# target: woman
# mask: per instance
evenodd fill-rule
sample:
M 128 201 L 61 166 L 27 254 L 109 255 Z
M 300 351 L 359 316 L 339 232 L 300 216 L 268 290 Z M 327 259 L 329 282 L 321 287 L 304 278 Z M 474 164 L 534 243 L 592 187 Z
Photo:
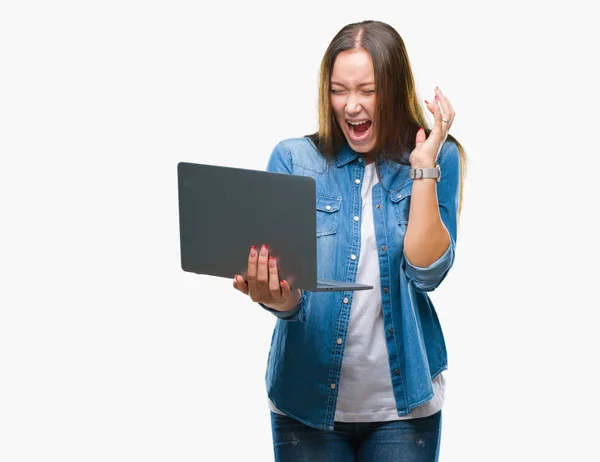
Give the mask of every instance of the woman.
M 277 264 L 265 248 L 249 250 L 247 280 L 236 274 L 233 285 L 278 317 L 269 354 L 266 378 L 271 413 L 275 456 L 277 461 L 305 460 L 320 461 L 437 461 L 441 431 L 441 410 L 444 398 L 443 372 L 447 367 L 446 349 L 439 320 L 427 293 L 439 285 L 453 265 L 462 187 L 464 148 L 448 133 L 455 115 L 451 103 L 437 87 L 432 102 L 424 101 L 434 117 L 434 127 L 430 130 L 418 99 L 408 56 L 399 33 L 383 22 L 365 21 L 343 27 L 329 45 L 321 64 L 318 133 L 307 137 L 284 140 L 275 147 L 266 170 L 310 176 L 316 180 L 317 204 L 318 278 L 371 284 L 374 290 L 350 292 L 310 292 L 294 289 L 278 278 Z

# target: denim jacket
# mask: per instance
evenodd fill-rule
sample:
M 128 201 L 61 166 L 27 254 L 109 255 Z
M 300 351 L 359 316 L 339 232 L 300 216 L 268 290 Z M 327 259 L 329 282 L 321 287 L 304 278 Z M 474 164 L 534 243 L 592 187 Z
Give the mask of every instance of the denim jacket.
M 445 141 L 438 157 L 442 177 L 436 186 L 441 217 L 450 235 L 450 245 L 443 255 L 427 268 L 413 266 L 404 255 L 403 242 L 408 222 L 412 185 L 409 175 L 410 165 L 380 161 L 382 180 L 372 189 L 374 221 L 381 280 L 381 296 L 390 371 L 399 417 L 433 398 L 432 379 L 447 368 L 447 354 L 442 330 L 434 307 L 427 294 L 439 285 L 453 264 L 456 244 L 460 169 L 458 148 L 450 141 Z M 267 363 L 266 380 L 268 396 L 277 408 L 288 415 L 315 428 L 333 430 L 338 388 L 353 292 L 303 292 L 299 304 L 289 312 L 270 311 L 278 317 L 273 334 Z M 318 278 L 354 282 L 361 253 L 361 185 L 364 173 L 365 159 L 346 144 L 337 154 L 335 163 L 329 165 L 309 138 L 295 138 L 282 141 L 273 150 L 267 166 L 267 171 L 309 176 L 316 180 L 317 250 Z

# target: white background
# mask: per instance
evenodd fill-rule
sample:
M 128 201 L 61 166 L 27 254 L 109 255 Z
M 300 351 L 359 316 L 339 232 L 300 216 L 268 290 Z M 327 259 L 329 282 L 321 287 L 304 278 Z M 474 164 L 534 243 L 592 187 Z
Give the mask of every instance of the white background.
M 318 64 L 330 40 L 345 23 L 375 18 L 392 24 L 405 39 L 421 98 L 432 99 L 435 84 L 450 98 L 458 115 L 451 130 L 468 151 L 469 166 L 455 267 L 433 296 L 447 339 L 449 366 L 441 461 L 592 460 L 596 451 L 598 403 L 598 296 L 597 199 L 598 157 L 597 136 L 597 24 L 581 2 L 441 2 L 317 2 L 311 3 L 140 1 L 5 1 L 0 8 L 0 230 L 0 461 L 122 461 L 273 460 L 264 375 L 274 318 L 229 287 L 232 281 L 183 273 L 179 258 L 176 163 L 186 161 L 264 169 L 272 148 L 282 139 L 315 131 Z

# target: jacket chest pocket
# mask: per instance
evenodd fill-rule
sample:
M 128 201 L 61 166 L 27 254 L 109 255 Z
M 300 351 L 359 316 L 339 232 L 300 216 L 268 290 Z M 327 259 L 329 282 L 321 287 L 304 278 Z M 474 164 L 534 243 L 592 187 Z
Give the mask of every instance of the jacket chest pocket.
M 412 192 L 412 182 L 395 191 L 390 193 L 390 197 L 396 218 L 399 225 L 407 225 L 409 216 L 411 194 Z
M 341 197 L 336 197 L 317 194 L 316 199 L 316 233 L 317 237 L 333 234 L 337 232 L 339 221 L 339 211 L 341 203 Z

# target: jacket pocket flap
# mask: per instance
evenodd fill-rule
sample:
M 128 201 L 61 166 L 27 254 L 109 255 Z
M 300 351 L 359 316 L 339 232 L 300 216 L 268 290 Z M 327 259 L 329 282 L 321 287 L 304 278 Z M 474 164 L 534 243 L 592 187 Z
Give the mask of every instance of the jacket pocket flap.
M 331 213 L 339 210 L 341 203 L 341 197 L 334 197 L 317 194 L 316 199 L 316 208 L 317 210 Z
M 390 192 L 390 197 L 392 202 L 397 203 L 406 198 L 410 196 L 412 192 L 412 181 L 410 181 L 399 189 Z

